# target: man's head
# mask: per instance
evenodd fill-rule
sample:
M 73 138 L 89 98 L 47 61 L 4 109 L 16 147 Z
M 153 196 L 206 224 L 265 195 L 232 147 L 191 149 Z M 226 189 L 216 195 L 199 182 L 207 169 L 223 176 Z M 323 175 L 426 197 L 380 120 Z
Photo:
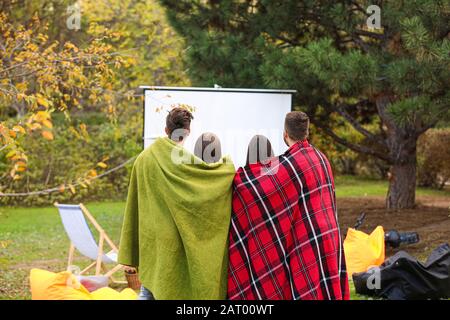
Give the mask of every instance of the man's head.
M 166 126 L 165 130 L 167 135 L 174 141 L 178 143 L 184 142 L 186 137 L 190 134 L 190 124 L 193 117 L 191 113 L 187 110 L 183 108 L 177 107 L 169 112 L 166 118 Z
M 296 143 L 296 142 L 304 140 L 308 138 L 309 132 L 309 118 L 306 113 L 299 111 L 292 111 L 294 112 L 289 112 L 286 116 L 285 120 L 284 133 L 283 137 L 285 142 L 289 147 Z

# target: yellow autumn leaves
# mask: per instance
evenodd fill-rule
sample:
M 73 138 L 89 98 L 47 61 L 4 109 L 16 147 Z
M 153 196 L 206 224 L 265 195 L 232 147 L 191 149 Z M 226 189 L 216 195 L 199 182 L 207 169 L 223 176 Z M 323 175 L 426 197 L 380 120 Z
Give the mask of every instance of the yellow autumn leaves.
M 32 115 L 29 119 L 27 124 L 31 131 L 39 129 L 41 130 L 41 135 L 47 140 L 53 140 L 54 138 L 52 131 L 53 127 L 53 125 L 51 121 L 51 116 L 49 112 L 47 111 L 38 111 L 38 112 Z
M 9 173 L 11 177 L 13 180 L 17 180 L 21 179 L 20 173 L 26 171 L 27 167 L 27 161 L 28 159 L 25 153 L 24 153 L 19 149 L 14 149 L 10 151 L 6 154 L 6 158 L 12 162 L 13 164 L 12 168 Z
M 48 29 L 47 25 L 41 22 L 36 15 L 28 25 L 21 25 L 10 20 L 6 13 L 0 12 L 0 42 L 2 46 L 0 53 L 0 107 L 15 111 L 18 115 L 9 117 L 8 122 L 0 120 L 0 156 L 5 153 L 10 166 L 10 175 L 13 180 L 19 180 L 27 168 L 26 152 L 21 142 L 30 134 L 38 135 L 51 142 L 55 139 L 54 123 L 51 115 L 58 111 L 64 113 L 66 120 L 70 119 L 70 111 L 84 108 L 81 104 L 115 106 L 115 100 L 112 85 L 115 75 L 114 67 L 119 68 L 125 64 L 123 57 L 114 52 L 110 40 L 118 38 L 120 34 L 111 32 L 107 28 L 99 29 L 92 26 L 92 40 L 81 48 L 68 41 L 61 44 L 56 41 L 51 41 L 45 33 Z M 81 124 L 78 129 L 70 128 L 81 139 L 88 140 L 89 136 L 86 125 Z M 87 187 L 93 172 L 72 184 Z M 106 164 L 101 161 L 95 166 L 101 169 L 106 168 Z M 69 184 L 65 188 L 71 190 L 75 188 Z M 115 114 L 112 109 L 110 114 Z
M 64 193 L 67 190 L 71 192 L 72 194 L 76 194 L 76 189 L 77 187 L 88 188 L 90 184 L 91 186 L 92 181 L 98 177 L 98 173 L 96 169 L 89 169 L 84 176 L 77 179 L 76 180 L 69 183 L 63 184 L 59 186 L 58 190 L 60 193 Z M 109 166 L 105 163 L 110 159 L 106 156 L 100 161 L 95 166 L 101 169 L 105 169 Z
M 172 104 L 168 106 L 168 110 L 170 110 L 176 108 L 182 108 L 187 110 L 192 113 L 194 113 L 196 109 L 195 107 L 187 104 L 177 103 L 176 104 Z M 165 108 L 165 106 L 160 106 L 154 109 L 156 113 L 162 112 Z M 170 98 L 170 95 L 167 95 L 168 98 Z

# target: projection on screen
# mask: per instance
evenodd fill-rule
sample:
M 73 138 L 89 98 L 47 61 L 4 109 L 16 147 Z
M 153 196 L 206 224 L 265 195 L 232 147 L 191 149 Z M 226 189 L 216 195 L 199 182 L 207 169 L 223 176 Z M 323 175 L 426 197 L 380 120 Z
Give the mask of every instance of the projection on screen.
M 145 94 L 144 139 L 144 147 L 147 147 L 159 137 L 165 136 L 165 119 L 168 113 L 173 107 L 181 104 L 188 105 L 196 110 L 193 113 L 194 119 L 191 123 L 191 132 L 184 145 L 189 151 L 193 152 L 196 139 L 204 132 L 211 132 L 216 134 L 220 139 L 222 146 L 222 155 L 230 155 L 236 167 L 245 166 L 248 144 L 253 135 L 262 134 L 269 138 L 276 155 L 283 153 L 287 148 L 283 140 L 284 119 L 286 114 L 291 111 L 293 90 L 277 90 L 194 88 L 150 87 L 143 87 Z

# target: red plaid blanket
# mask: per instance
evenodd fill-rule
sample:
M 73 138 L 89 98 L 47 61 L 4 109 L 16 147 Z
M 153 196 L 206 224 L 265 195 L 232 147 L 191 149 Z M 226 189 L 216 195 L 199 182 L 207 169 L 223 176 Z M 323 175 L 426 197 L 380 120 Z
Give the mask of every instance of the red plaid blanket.
M 254 164 L 238 170 L 234 180 L 232 221 L 230 231 L 228 286 L 228 299 L 349 299 L 348 281 L 342 244 L 338 223 L 334 187 L 334 182 L 330 165 L 326 157 L 305 140 L 295 144 L 282 155 L 273 159 L 270 164 Z

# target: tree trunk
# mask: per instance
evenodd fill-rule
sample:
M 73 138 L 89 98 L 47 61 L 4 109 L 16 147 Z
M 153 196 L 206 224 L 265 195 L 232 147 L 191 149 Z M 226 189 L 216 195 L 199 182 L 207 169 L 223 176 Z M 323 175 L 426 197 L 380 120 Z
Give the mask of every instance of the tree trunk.
M 385 205 L 389 209 L 404 209 L 414 207 L 415 203 L 416 173 L 416 157 L 417 135 L 414 127 L 399 127 L 386 111 L 391 99 L 387 96 L 382 96 L 377 98 L 377 106 L 379 115 L 387 129 L 387 143 L 389 151 L 390 160 L 389 187 Z
M 417 160 L 416 157 L 417 151 L 416 153 L 417 137 L 406 134 L 405 130 L 397 128 L 396 133 L 392 136 L 388 137 L 389 143 L 390 153 L 394 161 L 391 165 L 389 179 L 389 187 L 386 202 L 387 209 L 402 209 L 414 207 L 415 203 L 416 173 Z
M 386 201 L 386 207 L 389 209 L 401 209 L 410 208 L 414 207 L 415 203 L 416 174 L 416 165 L 415 161 L 413 162 L 395 164 L 391 166 L 389 182 L 389 187 L 387 196 Z

